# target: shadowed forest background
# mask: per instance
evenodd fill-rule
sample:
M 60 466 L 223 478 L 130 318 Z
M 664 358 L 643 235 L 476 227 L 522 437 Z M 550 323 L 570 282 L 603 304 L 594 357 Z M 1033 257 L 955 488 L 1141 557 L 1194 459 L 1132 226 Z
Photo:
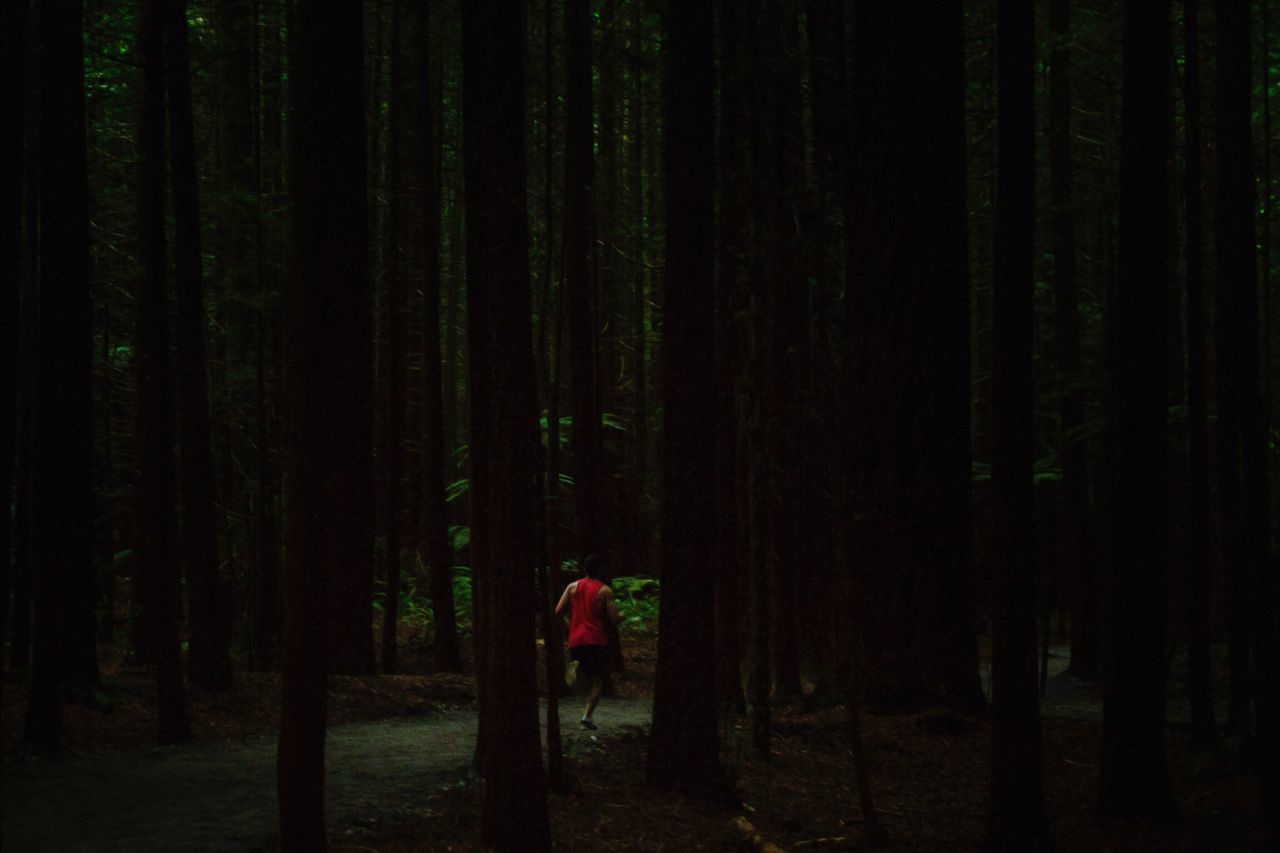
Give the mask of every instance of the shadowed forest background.
M 1273 101 L 1280 86 L 1280 35 L 1269 0 L 950 0 L 931 4 L 822 0 L 0 0 L 0 816 L 6 850 L 709 849 L 1272 850 L 1280 845 L 1280 607 L 1275 544 L 1277 334 Z M 600 553 L 623 614 L 598 733 L 579 731 L 553 604 L 587 553 Z

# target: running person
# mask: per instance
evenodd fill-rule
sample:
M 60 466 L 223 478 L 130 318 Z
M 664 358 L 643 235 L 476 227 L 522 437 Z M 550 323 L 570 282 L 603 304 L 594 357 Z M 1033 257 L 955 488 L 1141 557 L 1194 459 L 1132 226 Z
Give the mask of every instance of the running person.
M 609 649 L 604 620 L 607 616 L 615 625 L 621 620 L 612 589 L 597 578 L 602 562 L 597 554 L 590 554 L 581 562 L 585 577 L 568 585 L 557 604 L 555 614 L 560 616 L 567 606 L 571 609 L 568 645 L 571 659 L 578 662 L 578 672 L 589 678 L 589 688 L 580 724 L 584 729 L 597 729 L 591 717 L 601 695 L 604 679 L 609 667 Z

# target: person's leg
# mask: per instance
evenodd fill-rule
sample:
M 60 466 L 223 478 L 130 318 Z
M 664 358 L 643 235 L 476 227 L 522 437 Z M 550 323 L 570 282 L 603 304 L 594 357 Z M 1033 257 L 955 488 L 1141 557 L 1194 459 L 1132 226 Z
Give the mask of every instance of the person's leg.
M 590 685 L 582 719 L 590 720 L 601 696 L 603 685 L 603 677 L 597 674 L 593 674 L 590 679 Z

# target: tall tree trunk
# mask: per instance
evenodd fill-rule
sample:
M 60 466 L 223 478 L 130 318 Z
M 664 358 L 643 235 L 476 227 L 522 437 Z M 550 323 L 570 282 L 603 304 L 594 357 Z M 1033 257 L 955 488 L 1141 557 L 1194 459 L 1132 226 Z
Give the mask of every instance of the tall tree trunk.
M 1163 816 L 1173 807 L 1164 752 L 1168 526 L 1166 321 L 1170 288 L 1169 251 L 1168 161 L 1172 153 L 1171 125 L 1166 96 L 1172 64 L 1170 6 L 1160 0 L 1127 0 L 1125 7 L 1118 264 L 1109 370 L 1112 383 L 1110 441 L 1111 563 L 1105 619 L 1107 641 L 1103 671 L 1103 732 L 1099 782 L 1099 810 L 1106 814 Z
M 715 600 L 715 409 L 706 403 L 716 398 L 714 312 L 714 82 L 713 16 L 711 0 L 689 0 L 669 4 L 663 49 L 666 72 L 667 269 L 664 305 L 663 374 L 664 404 L 664 485 L 662 540 L 663 605 L 660 612 L 657 668 L 647 770 L 649 782 L 704 798 L 722 796 L 726 779 L 720 763 L 715 682 L 715 619 L 707 610 Z
M 634 399 L 632 421 L 633 475 L 638 533 L 634 540 L 633 574 L 642 573 L 651 565 L 650 539 L 647 532 L 646 496 L 649 492 L 649 414 L 647 362 L 648 358 L 647 333 L 647 301 L 648 269 L 646 251 L 648 237 L 644 215 L 645 195 L 644 154 L 649 130 L 645 121 L 644 26 L 647 3 L 642 0 L 633 3 L 632 67 L 631 132 L 633 247 L 635 269 L 632 296 L 632 366 Z
M 466 413 L 459 410 L 459 402 L 466 384 L 459 381 L 461 366 L 465 363 L 464 344 L 459 344 L 460 325 L 465 321 L 465 316 L 460 310 L 466 297 L 463 291 L 462 228 L 463 213 L 457 203 L 460 193 L 455 187 L 452 196 L 450 227 L 450 271 L 447 288 L 447 310 L 444 323 L 443 407 L 445 460 L 448 460 L 464 440 L 468 441 L 467 428 L 463 421 Z M 442 99 L 437 99 L 442 109 L 439 137 L 443 138 L 445 131 L 445 118 Z M 446 478 L 457 469 L 452 467 L 446 467 Z
M 123 525 L 112 523 L 104 534 L 97 541 L 98 559 L 110 570 L 100 575 L 98 633 L 99 642 L 115 643 L 114 606 L 116 595 L 117 568 L 115 564 L 115 554 L 121 550 L 121 535 Z M 108 298 L 102 314 L 99 355 L 107 377 L 102 392 L 101 411 L 111 412 L 118 397 L 114 384 L 113 354 L 115 337 L 112 331 L 112 299 Z M 114 494 L 117 487 L 115 474 L 117 445 L 112 419 L 109 415 L 101 420 L 104 434 L 101 439 L 101 458 L 99 484 L 100 493 Z
M 721 705 L 723 737 L 731 735 L 735 716 L 744 704 L 741 672 L 742 608 L 748 575 L 743 570 L 742 527 L 737 513 L 742 487 L 738 402 L 738 381 L 741 365 L 739 322 L 744 281 L 744 258 L 749 249 L 746 159 L 744 155 L 745 132 L 745 55 L 746 15 L 727 0 L 720 0 L 717 11 L 721 24 L 719 158 L 718 274 L 716 279 L 715 310 L 716 417 L 715 570 L 718 582 L 716 608 L 717 695 Z M 643 375 L 637 362 L 636 380 L 639 385 Z M 642 293 L 637 308 L 643 309 Z
M 289 387 L 287 504 L 289 508 L 286 571 L 282 702 L 278 768 L 282 850 L 319 852 L 326 849 L 323 796 L 327 650 L 352 643 L 367 649 L 350 662 L 370 664 L 372 633 L 368 628 L 368 580 L 372 548 L 372 290 L 369 267 L 363 84 L 363 25 L 361 0 L 307 0 L 299 5 L 295 27 L 296 51 L 291 75 L 295 108 L 293 146 L 294 258 L 286 295 L 287 382 Z
M 1253 162 L 1249 126 L 1250 109 L 1250 61 L 1235 54 L 1240 50 L 1249 51 L 1247 9 L 1242 16 L 1238 3 L 1217 2 L 1214 9 L 1219 20 L 1215 72 L 1218 106 L 1217 185 L 1216 220 L 1218 257 L 1216 331 L 1218 473 L 1230 688 L 1227 730 L 1238 737 L 1250 732 L 1251 677 L 1250 654 L 1252 635 L 1249 614 L 1251 560 L 1242 483 L 1244 412 L 1248 391 L 1244 374 L 1244 291 L 1256 292 L 1253 252 Z M 1233 194 L 1244 193 L 1238 200 Z
M 543 463 L 538 539 L 540 551 L 539 560 L 540 602 L 542 607 L 546 696 L 546 732 L 548 781 L 552 790 L 563 792 L 570 787 L 563 765 L 563 751 L 558 704 L 564 688 L 564 661 L 561 620 L 553 614 L 557 591 L 561 588 L 559 540 L 556 534 L 559 476 L 559 370 L 563 333 L 563 300 L 558 300 L 552 310 L 553 261 L 555 249 L 554 187 L 554 14 L 555 4 L 550 0 L 544 0 L 543 35 L 544 39 L 543 116 L 544 219 L 543 288 L 538 354 L 543 360 L 544 382 L 541 402 L 546 406 L 547 440 L 541 459 Z M 554 339 L 549 345 L 546 336 L 547 323 L 552 312 L 555 316 Z
M 767 760 L 771 753 L 771 620 L 773 613 L 769 555 L 772 544 L 769 505 L 770 488 L 766 422 L 768 311 L 768 284 L 765 249 L 761 244 L 769 223 L 762 214 L 751 217 L 748 233 L 752 246 L 747 255 L 747 282 L 742 323 L 744 342 L 739 395 L 742 399 L 741 438 L 744 468 L 741 504 L 746 531 L 744 554 L 748 593 L 747 693 L 751 744 L 758 757 Z M 755 164 L 765 149 L 766 88 L 760 84 L 759 71 L 748 71 L 744 108 L 750 163 Z M 749 6 L 745 36 L 747 69 L 759 69 L 767 50 L 761 43 L 761 2 Z
M 573 427 L 571 435 L 574 464 L 574 500 L 578 525 L 578 560 L 602 547 L 600 540 L 600 440 L 599 429 L 600 409 L 596 379 L 596 319 L 593 302 L 591 273 L 594 184 L 591 35 L 590 0 L 567 0 L 565 19 L 566 59 L 566 232 L 565 237 L 567 298 L 569 303 L 570 375 Z
M 441 276 L 441 206 L 442 202 L 440 138 L 443 125 L 431 55 L 430 5 L 415 6 L 417 31 L 414 41 L 419 51 L 419 93 L 415 107 L 419 112 L 421 144 L 425 146 L 422 180 L 423 257 L 425 262 L 423 293 L 423 377 L 424 401 L 421 475 L 423 496 L 422 539 L 430 575 L 429 581 L 434 625 L 433 667 L 435 671 L 461 672 L 462 664 L 457 633 L 452 571 L 452 547 L 449 539 L 444 466 L 444 397 L 457 394 L 455 387 L 442 387 L 440 316 Z
M 1263 403 L 1255 219 L 1255 162 L 1252 132 L 1252 5 L 1245 0 L 1219 0 L 1217 7 L 1218 44 L 1217 61 L 1218 175 L 1217 230 L 1220 348 L 1223 333 L 1235 339 L 1224 355 L 1222 382 L 1232 382 L 1230 403 L 1234 401 L 1237 457 L 1222 454 L 1223 480 L 1238 479 L 1238 518 L 1233 526 L 1236 585 L 1247 603 L 1242 615 L 1249 621 L 1253 659 L 1251 688 L 1256 710 L 1256 759 L 1265 804 L 1274 808 L 1280 800 L 1280 736 L 1280 674 L 1276 674 L 1277 624 L 1280 613 L 1270 539 L 1267 414 Z M 1280 819 L 1271 812 L 1268 826 L 1270 842 L 1280 842 Z
M 525 114 L 524 43 L 526 20 L 521 0 L 474 0 L 463 7 L 463 115 L 467 229 L 468 312 L 471 323 L 472 456 L 474 469 L 486 469 L 483 478 L 472 477 L 473 507 L 485 518 L 479 586 L 483 660 L 478 755 L 485 780 L 481 842 L 500 850 L 544 850 L 551 846 L 537 712 L 534 647 L 534 577 L 538 502 L 537 421 L 532 339 L 525 162 L 522 128 Z
M 385 447 L 383 480 L 387 489 L 386 510 L 385 594 L 383 603 L 382 670 L 386 673 L 397 673 L 397 630 L 399 617 L 400 567 L 402 531 L 404 459 L 402 440 L 405 400 L 404 356 L 407 294 L 401 252 L 402 168 L 400 152 L 404 90 L 403 58 L 401 53 L 403 9 L 403 0 L 392 0 L 392 19 L 389 50 L 390 55 L 389 106 L 387 134 L 388 210 L 386 229 L 386 274 L 388 283 L 386 317 Z
M 616 394 L 620 370 L 619 271 L 620 230 L 618 220 L 619 172 L 619 79 L 616 30 L 620 0 L 597 0 L 599 27 L 599 51 L 594 53 L 593 76 L 599 80 L 599 98 L 594 113 L 598 129 L 599 164 L 592 193 L 593 300 L 597 337 L 596 369 L 597 407 L 600 412 L 617 410 Z M 598 520 L 601 538 L 610 538 L 618 533 L 612 508 L 619 503 L 618 495 L 604 490 Z M 597 442 L 597 476 L 602 488 L 611 481 L 610 458 L 605 454 L 601 437 Z
M 817 228 L 812 271 L 815 282 L 811 323 L 815 328 L 815 346 L 809 360 L 813 386 L 807 410 L 839 412 L 839 360 L 828 321 L 842 287 L 839 264 L 834 261 L 843 251 L 841 186 L 847 136 L 844 125 L 848 102 L 844 3 L 839 0 L 806 0 L 806 35 L 808 40 L 815 180 L 818 188 L 815 213 Z M 815 696 L 836 696 L 845 688 L 848 678 L 851 620 L 842 618 L 843 593 L 847 591 L 847 578 L 839 571 L 837 510 L 833 496 L 839 494 L 842 477 L 838 469 L 822 471 L 810 460 L 824 452 L 838 457 L 839 418 L 812 418 L 808 423 L 809 436 L 802 438 L 802 446 L 817 445 L 808 449 L 806 471 L 812 481 L 805 488 L 818 504 L 817 512 L 806 512 L 806 528 L 801 537 L 808 542 L 803 557 L 813 569 L 812 590 L 819 591 L 808 599 L 816 624 L 809 634 L 808 656 L 817 664 Z M 833 589 L 841 591 L 833 596 L 824 593 Z
M 170 362 L 167 245 L 165 229 L 165 2 L 144 0 L 140 13 L 144 86 L 139 132 L 139 228 L 144 254 L 144 268 L 138 291 L 136 335 L 137 403 L 137 572 L 142 582 L 144 628 L 156 668 L 159 743 L 173 743 L 189 737 L 182 672 L 179 629 L 180 613 L 180 551 L 178 542 L 176 440 L 173 376 Z
M 1272 348 L 1271 333 L 1272 324 L 1271 253 L 1272 176 L 1271 171 L 1271 148 L 1272 136 L 1270 87 L 1271 83 L 1271 23 L 1271 5 L 1264 0 L 1261 5 L 1260 36 L 1260 51 L 1262 112 L 1262 147 L 1259 179 L 1262 190 L 1259 233 L 1260 268 L 1260 368 L 1262 375 L 1262 407 L 1268 436 L 1273 413 L 1271 357 Z M 1274 483 L 1267 479 L 1268 490 L 1275 489 Z
M 1088 502 L 1089 488 L 1086 445 L 1070 435 L 1084 420 L 1084 379 L 1082 368 L 1079 296 L 1077 277 L 1072 148 L 1071 143 L 1071 0 L 1053 0 L 1049 15 L 1053 41 L 1050 70 L 1050 185 L 1053 238 L 1056 352 L 1058 361 L 1059 453 L 1063 469 L 1062 502 L 1059 527 L 1060 542 L 1087 542 Z M 1096 572 L 1091 562 L 1075 547 L 1058 548 L 1059 575 L 1076 591 L 1069 602 L 1071 635 L 1070 670 L 1079 677 L 1097 677 L 1097 622 L 1098 610 Z
M 349 283 L 350 310 L 341 338 L 332 349 L 346 352 L 353 362 L 341 374 L 350 385 L 343 388 L 343 406 L 348 416 L 341 425 L 353 442 L 343 458 L 349 458 L 350 489 L 341 495 L 346 535 L 339 539 L 328 579 L 329 672 L 345 674 L 373 674 L 376 670 L 372 621 L 372 607 L 376 478 L 372 455 L 374 394 L 373 385 L 373 295 L 369 277 L 369 228 L 362 217 L 360 224 L 361 244 L 365 265 L 360 278 L 342 278 Z M 363 143 L 354 139 L 342 141 L 345 159 L 334 166 L 343 168 L 360 155 L 361 177 L 364 181 Z M 350 252 L 353 264 L 357 247 L 345 244 L 344 252 Z M 340 107 L 327 107 L 322 114 L 341 114 Z M 294 121 L 298 133 L 305 132 L 301 122 Z M 362 202 L 359 211 L 369 211 L 368 202 Z M 354 276 L 356 271 L 343 267 L 342 272 Z M 357 237 L 353 234 L 346 242 L 353 244 Z M 325 0 L 334 4 L 351 0 Z M 295 159 L 304 156 L 295 150 Z
M 770 624 L 773 611 L 768 555 L 770 546 L 768 460 L 764 406 L 763 376 L 766 363 L 764 349 L 766 336 L 762 292 L 764 283 L 758 249 L 753 254 L 744 319 L 746 346 L 740 395 L 744 398 L 741 430 L 745 468 L 744 520 L 747 531 L 745 553 L 749 625 L 747 694 L 752 748 L 760 759 L 768 760 L 771 755 L 772 729 L 771 706 L 771 661 Z
M 881 707 L 914 707 L 938 697 L 968 708 L 982 703 L 971 611 L 970 563 L 972 559 L 968 298 L 964 158 L 963 22 L 959 3 L 923 20 L 909 5 L 861 3 L 855 7 L 853 62 L 853 115 L 877 117 L 853 125 L 846 203 L 850 403 L 854 428 L 846 435 L 851 493 L 851 554 L 866 617 L 863 624 L 868 700 Z M 908 350 L 894 344 L 915 328 L 932 330 Z
M 182 557 L 188 580 L 190 621 L 189 672 L 192 682 L 206 689 L 226 689 L 231 683 L 230 647 L 232 635 L 231 595 L 227 580 L 220 574 L 216 531 L 215 480 L 212 450 L 198 190 L 185 2 L 167 0 L 166 9 L 169 111 L 177 298 L 177 358 L 181 501 Z
M 13 621 L 10 639 L 10 666 L 17 671 L 26 671 L 31 657 L 33 564 L 32 555 L 32 502 L 31 471 L 33 452 L 31 437 L 34 402 L 34 341 L 37 330 L 37 295 L 39 272 L 39 213 L 38 122 L 30 119 L 39 114 L 33 99 L 26 104 L 27 126 L 24 172 L 26 228 L 24 236 L 24 273 L 20 281 L 20 314 L 19 363 L 28 368 L 19 375 L 16 442 L 18 451 L 16 463 L 14 496 L 13 591 Z
M 254 393 L 252 376 L 255 339 L 265 331 L 252 306 L 261 299 L 254 291 L 254 248 L 251 243 L 255 218 L 255 186 L 254 139 L 258 120 L 253 73 L 256 54 L 254 0 L 216 0 L 211 9 L 219 40 L 216 68 L 216 128 L 213 138 L 216 155 L 214 220 L 220 226 L 213 232 L 211 283 L 216 289 L 222 330 L 214 340 L 215 388 L 219 388 L 220 410 L 210 421 L 221 420 L 219 481 L 206 496 L 194 493 L 195 507 L 183 507 L 182 516 L 194 525 L 183 533 L 184 558 L 189 558 L 187 599 L 191 617 L 192 653 L 188 660 L 188 672 L 197 683 L 216 675 L 218 656 L 210 642 L 218 621 L 216 531 L 212 555 L 187 550 L 206 547 L 201 517 L 190 515 L 219 492 L 232 512 L 225 515 L 227 556 L 232 572 L 251 572 L 263 584 L 265 558 L 247 525 L 236 519 L 249 518 L 257 484 L 251 482 L 253 467 L 235 462 L 254 458 L 248 422 Z M 185 410 L 200 389 L 186 387 L 184 370 L 179 428 L 186 432 Z M 195 445 L 182 445 L 182 456 L 201 453 Z M 187 489 L 187 462 L 196 460 L 183 458 L 183 487 Z M 197 479 L 189 486 L 204 488 Z
M 1201 132 L 1198 0 L 1184 0 L 1184 32 L 1185 44 L 1184 89 L 1186 125 L 1185 164 L 1186 234 L 1185 238 L 1188 440 L 1187 518 L 1184 593 L 1187 607 L 1189 688 L 1191 707 L 1190 749 L 1197 751 L 1212 749 L 1217 741 L 1210 654 L 1209 494 L 1208 447 L 1209 443 L 1206 404 L 1206 328 L 1202 249 Z
M 21 283 L 24 277 L 22 231 L 26 78 L 29 33 L 28 28 L 29 0 L 4 0 L 0 5 L 0 114 L 7 117 L 0 130 L 0 266 L 5 280 L 0 287 L 0 650 L 8 637 L 11 582 L 11 558 L 14 464 L 17 457 L 17 446 Z M 0 651 L 0 671 L 6 663 Z
M 466 70 L 468 62 L 480 63 L 482 41 L 477 41 L 471 48 L 463 47 L 463 198 L 465 229 L 455 221 L 455 235 L 463 246 L 456 260 L 465 260 L 467 275 L 466 298 L 466 388 L 470 478 L 468 511 L 470 568 L 471 572 L 473 656 L 479 708 L 491 705 L 488 648 L 492 644 L 483 597 L 488 594 L 491 524 L 485 501 L 491 486 L 490 468 L 485 455 L 491 441 L 494 351 L 499 341 L 491 327 L 492 300 L 480 286 L 479 270 L 472 265 L 481 262 L 479 245 L 473 254 L 472 245 L 479 242 L 474 232 L 481 224 L 478 212 L 473 212 L 473 199 L 485 198 L 484 205 L 491 204 L 465 176 L 478 152 L 473 152 L 470 140 L 473 124 L 495 133 L 504 133 L 477 123 L 475 105 L 483 101 L 479 93 L 499 86 L 497 70 L 481 66 L 484 86 L 471 89 L 473 75 Z M 489 749 L 490 714 L 479 713 L 474 760 L 475 770 L 483 774 Z M 483 22 L 474 18 L 475 40 L 488 33 Z M 523 104 L 509 118 L 512 128 L 522 122 Z M 495 195 L 503 188 L 496 184 L 496 174 L 493 182 Z M 492 145 L 494 141 L 486 138 L 483 144 Z
M 64 680 L 80 685 L 98 682 L 94 638 L 94 580 L 92 568 L 93 494 L 92 334 L 83 45 L 83 6 L 81 0 L 50 0 L 40 5 L 40 262 L 39 319 L 35 340 L 36 353 L 32 429 L 32 558 L 36 565 L 35 626 L 31 682 L 24 736 L 28 743 L 43 750 L 57 747 L 61 733 L 59 686 Z
M 260 31 L 267 41 L 257 50 L 262 133 L 255 134 L 255 176 L 256 291 L 262 303 L 254 337 L 257 445 L 253 604 L 250 613 L 249 667 L 268 670 L 278 665 L 281 598 L 279 417 L 272 394 L 269 392 L 268 375 L 280 377 L 280 307 L 277 275 L 279 259 L 264 247 L 264 193 L 274 198 L 284 191 L 284 123 L 282 119 L 283 28 L 287 10 L 275 5 L 262 7 Z M 278 377 L 269 390 L 273 392 L 279 387 Z
M 542 25 L 543 45 L 543 111 L 542 124 L 543 208 L 542 299 L 539 314 L 539 336 L 537 347 L 542 385 L 541 400 L 546 419 L 546 446 L 539 448 L 541 460 L 538 527 L 539 568 L 537 573 L 539 602 L 541 608 L 546 696 L 545 720 L 548 781 L 552 790 L 562 792 L 572 787 L 564 769 L 559 703 L 564 690 L 564 658 L 561 620 L 553 614 L 556 596 L 562 585 L 560 569 L 559 541 L 556 535 L 559 475 L 559 385 L 563 330 L 563 299 L 553 301 L 553 260 L 555 255 L 554 176 L 555 107 L 554 56 L 555 2 L 544 0 Z M 553 340 L 548 340 L 547 328 L 554 314 Z
M 801 691 L 797 642 L 796 591 L 804 564 L 798 556 L 802 543 L 798 530 L 806 510 L 801 504 L 800 399 L 803 357 L 808 345 L 809 288 L 801 262 L 798 194 L 804 183 L 799 170 L 804 162 L 800 75 L 796 62 L 798 27 L 793 0 L 766 0 L 762 16 L 761 65 L 755 75 L 764 105 L 762 148 L 757 154 L 764 195 L 764 266 L 767 283 L 769 328 L 765 337 L 766 439 L 769 451 L 771 497 L 769 503 L 772 654 L 774 690 L 777 695 L 796 697 Z
M 1034 99 L 1034 7 L 1020 0 L 1000 0 L 997 8 L 998 74 L 998 185 L 992 302 L 992 426 L 994 454 L 992 465 L 993 525 L 995 576 L 992 610 L 992 723 L 991 802 L 987 835 L 987 849 L 1021 851 L 1051 848 L 1044 799 L 1036 651 L 1037 558 L 1034 491 L 1033 274 L 1035 207 Z

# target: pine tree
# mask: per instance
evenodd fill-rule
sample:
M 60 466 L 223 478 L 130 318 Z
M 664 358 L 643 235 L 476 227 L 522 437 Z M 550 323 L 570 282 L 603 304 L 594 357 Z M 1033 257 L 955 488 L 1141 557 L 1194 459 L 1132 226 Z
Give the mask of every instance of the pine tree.
M 525 162 L 522 128 L 525 111 L 524 45 L 525 12 L 522 0 L 474 0 L 463 7 L 463 143 L 466 197 L 466 239 L 472 423 L 472 570 L 477 576 L 477 630 L 485 635 L 477 645 L 480 710 L 477 757 L 485 781 L 481 842 L 500 850 L 545 850 L 551 845 L 537 714 L 534 643 L 534 571 L 537 564 L 536 523 L 539 501 L 537 410 L 533 358 Z
M 663 503 L 662 554 L 663 605 L 659 618 L 658 656 L 647 770 L 649 782 L 704 798 L 722 796 L 726 782 L 720 762 L 715 691 L 715 629 L 707 610 L 715 599 L 716 577 L 713 564 L 715 535 L 715 409 L 706 402 L 716 398 L 714 346 L 714 56 L 711 0 L 687 0 L 669 4 L 664 51 L 666 86 L 667 265 L 664 309 L 663 368 L 664 418 L 664 482 L 668 484 Z
M 1170 299 L 1168 165 L 1172 150 L 1171 122 L 1166 97 L 1172 63 L 1170 5 L 1159 0 L 1126 0 L 1124 20 L 1123 109 L 1121 139 L 1118 279 L 1113 300 L 1112 333 L 1108 358 L 1111 415 L 1110 436 L 1111 566 L 1104 622 L 1106 633 L 1103 674 L 1103 732 L 1099 782 L 1099 810 L 1105 814 L 1162 816 L 1172 808 L 1164 748 L 1167 613 L 1167 387 L 1166 318 Z

